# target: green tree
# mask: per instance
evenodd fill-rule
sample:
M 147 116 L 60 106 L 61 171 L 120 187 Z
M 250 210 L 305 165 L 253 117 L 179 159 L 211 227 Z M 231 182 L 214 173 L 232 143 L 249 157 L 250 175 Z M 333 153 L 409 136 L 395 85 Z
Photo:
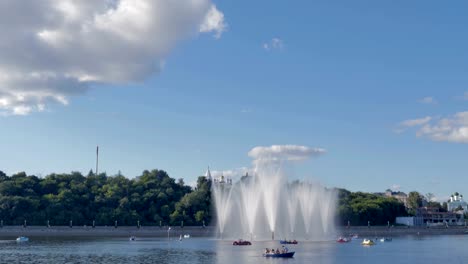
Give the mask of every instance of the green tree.
M 422 195 L 419 192 L 413 191 L 408 194 L 408 198 L 407 202 L 408 204 L 409 212 L 411 215 L 415 215 L 416 213 L 416 209 L 422 206 L 423 199 Z

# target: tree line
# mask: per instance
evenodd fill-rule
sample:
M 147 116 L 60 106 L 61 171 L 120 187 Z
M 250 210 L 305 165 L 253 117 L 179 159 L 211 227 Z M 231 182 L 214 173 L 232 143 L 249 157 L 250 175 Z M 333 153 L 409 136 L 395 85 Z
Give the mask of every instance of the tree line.
M 105 173 L 95 174 L 91 171 L 86 177 L 79 172 L 60 174 L 53 173 L 42 178 L 22 172 L 8 176 L 0 170 L 0 219 L 4 225 L 20 225 L 26 223 L 30 225 L 69 225 L 71 220 L 73 225 L 92 225 L 93 221 L 97 225 L 114 225 L 117 220 L 119 225 L 192 225 L 201 225 L 210 221 L 211 217 L 210 183 L 206 181 L 204 177 L 199 177 L 195 188 L 185 185 L 183 179 L 175 180 L 162 170 L 145 171 L 141 175 L 132 179 L 127 178 L 120 174 L 109 176 Z
M 29 225 L 69 225 L 71 220 L 74 225 L 92 225 L 93 221 L 97 225 L 114 225 L 116 220 L 119 225 L 185 225 L 189 226 L 213 224 L 214 212 L 212 207 L 211 184 L 204 176 L 198 177 L 196 187 L 193 188 L 185 184 L 183 179 L 174 180 L 164 170 L 145 170 L 142 174 L 134 178 L 130 179 L 120 174 L 109 176 L 105 173 L 95 174 L 91 171 L 85 176 L 78 172 L 58 174 L 53 173 L 44 177 L 39 177 L 21 172 L 8 176 L 0 170 L 0 219 L 4 225 L 23 225 L 25 221 Z M 343 189 L 337 189 L 338 200 L 336 217 L 338 225 L 365 225 L 369 223 L 373 225 L 382 225 L 393 224 L 397 216 L 415 215 L 415 209 L 424 204 L 425 197 L 417 192 L 410 192 L 408 196 L 408 208 L 402 203 L 394 198 L 376 194 L 360 192 L 353 192 Z M 446 204 L 442 205 L 436 202 L 428 202 L 428 206 L 437 207 L 442 211 L 446 210 Z

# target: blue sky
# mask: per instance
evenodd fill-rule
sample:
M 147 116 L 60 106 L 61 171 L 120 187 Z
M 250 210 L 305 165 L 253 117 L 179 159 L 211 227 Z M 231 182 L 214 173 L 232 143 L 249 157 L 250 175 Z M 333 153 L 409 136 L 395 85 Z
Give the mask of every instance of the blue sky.
M 192 34 L 171 44 L 171 51 L 155 57 L 155 63 L 164 59 L 164 67 L 139 79 L 99 82 L 89 85 L 85 92 L 67 96 L 68 104 L 50 103 L 45 111 L 34 111 L 25 115 L 6 114 L 0 118 L 0 169 L 10 174 L 19 171 L 45 175 L 51 172 L 88 171 L 94 167 L 95 146 L 100 145 L 101 169 L 111 175 L 120 171 L 129 178 L 138 175 L 145 169 L 164 169 L 173 177 L 192 182 L 210 165 L 213 170 L 230 170 L 251 165 L 252 160 L 247 154 L 253 147 L 290 144 L 324 148 L 327 154 L 288 167 L 292 177 L 317 180 L 328 186 L 342 187 L 355 191 L 382 191 L 397 184 L 402 191 L 432 192 L 441 199 L 456 191 L 466 194 L 468 162 L 467 134 L 463 134 L 468 125 L 465 119 L 453 117 L 468 109 L 468 66 L 467 3 L 463 1 L 440 2 L 436 1 L 234 1 L 218 0 L 213 3 L 223 15 L 226 27 L 218 39 L 211 34 Z M 425 117 L 431 118 L 416 125 L 401 125 L 406 120 L 419 120 Z M 436 129 L 447 122 L 449 130 L 440 132 Z M 463 131 L 455 136 L 446 135 L 454 131 Z

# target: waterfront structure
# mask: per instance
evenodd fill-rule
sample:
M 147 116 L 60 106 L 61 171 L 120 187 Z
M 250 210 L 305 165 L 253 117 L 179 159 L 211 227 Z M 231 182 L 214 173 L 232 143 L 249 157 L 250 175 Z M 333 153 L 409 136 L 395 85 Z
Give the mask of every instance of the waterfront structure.
M 428 226 L 433 225 L 460 225 L 464 224 L 464 218 L 463 214 L 452 212 L 440 212 L 438 208 L 426 207 L 422 207 L 417 209 L 416 216 L 422 218 L 422 223 Z
M 463 195 L 462 195 L 457 192 L 455 192 L 455 193 L 451 195 L 450 199 L 447 204 L 447 210 L 450 212 L 459 211 L 457 210 L 461 209 L 465 212 L 468 212 L 468 204 L 463 199 Z
M 397 217 L 395 223 L 410 226 L 428 226 L 426 227 L 435 226 L 464 225 L 464 216 L 462 213 L 452 212 L 440 212 L 439 208 L 429 207 L 421 207 L 416 210 L 416 216 L 412 217 Z
M 411 216 L 408 216 L 410 217 L 396 217 L 395 222 L 396 224 L 405 225 L 409 227 L 410 226 L 421 226 L 422 224 L 420 220 L 422 219 Z

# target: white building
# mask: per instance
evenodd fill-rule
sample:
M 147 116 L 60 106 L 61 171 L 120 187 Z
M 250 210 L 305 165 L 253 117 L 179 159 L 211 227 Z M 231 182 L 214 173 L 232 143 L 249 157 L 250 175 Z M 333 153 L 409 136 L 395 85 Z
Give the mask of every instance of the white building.
M 461 208 L 465 211 L 463 212 L 468 212 L 468 204 L 463 199 L 463 195 L 462 195 L 457 192 L 455 192 L 455 193 L 451 195 L 450 199 L 447 204 L 447 208 L 449 212 L 453 212 L 454 211 L 458 208 Z
M 211 173 L 209 166 L 205 174 L 205 178 L 209 181 L 211 181 L 216 184 L 218 183 L 223 184 L 232 184 L 232 179 L 225 177 L 221 172 L 221 175 L 217 177 L 213 177 L 211 174 Z

